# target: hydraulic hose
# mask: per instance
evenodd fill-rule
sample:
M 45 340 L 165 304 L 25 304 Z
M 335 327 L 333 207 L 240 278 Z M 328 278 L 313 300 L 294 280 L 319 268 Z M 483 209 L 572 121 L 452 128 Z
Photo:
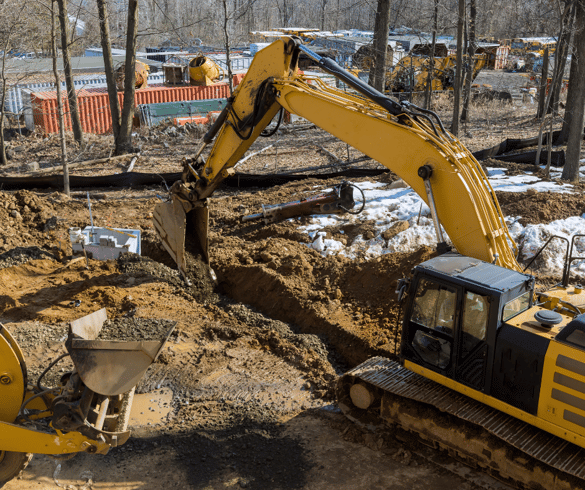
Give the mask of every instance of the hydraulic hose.
M 392 115 L 397 116 L 408 112 L 402 104 L 388 97 L 350 73 L 344 69 L 332 59 L 328 58 L 322 57 L 315 53 L 304 45 L 299 45 L 299 49 L 315 62 L 317 62 L 320 68 L 338 78 L 361 94 L 379 105 L 388 111 Z

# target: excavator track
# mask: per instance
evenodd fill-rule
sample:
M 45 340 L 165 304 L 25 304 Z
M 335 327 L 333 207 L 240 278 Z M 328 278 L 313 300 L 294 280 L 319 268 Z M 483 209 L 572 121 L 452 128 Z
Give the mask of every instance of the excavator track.
M 585 449 L 579 447 L 408 370 L 396 362 L 385 358 L 375 357 L 358 366 L 341 377 L 338 382 L 338 398 L 340 407 L 348 418 L 366 426 L 370 426 L 384 422 L 397 425 L 400 430 L 415 434 L 420 442 L 437 449 L 444 450 L 457 459 L 471 466 L 480 468 L 491 476 L 519 489 L 542 489 L 553 490 L 585 489 Z M 356 383 L 363 386 L 353 389 L 354 396 L 365 393 L 369 407 L 365 409 L 358 408 L 352 401 L 350 391 Z

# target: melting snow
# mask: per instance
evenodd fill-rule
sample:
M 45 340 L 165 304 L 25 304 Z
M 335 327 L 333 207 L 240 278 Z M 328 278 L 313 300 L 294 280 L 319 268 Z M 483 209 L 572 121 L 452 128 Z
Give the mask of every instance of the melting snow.
M 389 253 L 414 251 L 424 245 L 436 247 L 436 235 L 429 208 L 410 187 L 391 188 L 388 184 L 371 182 L 354 183 L 364 192 L 366 206 L 360 215 L 324 216 L 313 216 L 309 225 L 299 227 L 300 231 L 307 233 L 309 241 L 308 245 L 324 255 L 341 254 L 350 258 L 361 257 L 374 257 Z M 519 221 L 520 217 L 506 217 L 506 222 L 514 239 L 519 246 L 521 260 L 531 259 L 551 235 L 558 235 L 570 239 L 572 235 L 585 232 L 585 215 L 555 221 L 548 224 L 522 226 Z M 495 168 L 488 168 L 488 178 L 494 189 L 511 192 L 524 192 L 531 188 L 540 192 L 549 191 L 560 193 L 569 193 L 573 191 L 573 185 L 542 181 L 531 173 L 507 177 L 505 169 Z M 326 227 L 337 228 L 350 224 L 360 225 L 365 222 L 375 222 L 375 236 L 367 240 L 360 234 L 348 246 L 339 241 L 326 238 L 326 233 L 321 230 Z M 539 271 L 560 277 L 566 249 L 565 242 L 557 239 L 553 241 L 535 264 Z M 409 228 L 399 233 L 389 240 L 385 240 L 381 235 L 398 221 L 408 221 Z M 571 270 L 573 274 L 585 276 L 585 261 L 575 261 Z M 576 242 L 575 255 L 585 255 L 585 238 Z

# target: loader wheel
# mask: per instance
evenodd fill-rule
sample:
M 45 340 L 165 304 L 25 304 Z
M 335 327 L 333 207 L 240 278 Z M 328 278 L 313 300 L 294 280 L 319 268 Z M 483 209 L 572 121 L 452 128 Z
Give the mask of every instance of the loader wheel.
M 0 488 L 4 486 L 4 484 L 20 475 L 21 472 L 25 469 L 32 458 L 33 454 L 31 453 L 26 453 L 6 451 L 0 451 Z

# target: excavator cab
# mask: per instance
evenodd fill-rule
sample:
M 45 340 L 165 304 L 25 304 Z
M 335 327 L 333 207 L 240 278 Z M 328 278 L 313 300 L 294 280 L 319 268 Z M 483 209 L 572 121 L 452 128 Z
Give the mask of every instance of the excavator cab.
M 483 392 L 490 392 L 498 332 L 504 322 L 530 308 L 532 304 L 534 281 L 532 276 L 524 274 L 454 253 L 448 253 L 425 262 L 415 267 L 413 278 L 411 282 L 403 328 L 401 352 L 404 359 Z
M 459 391 L 469 395 L 474 391 L 487 397 L 483 401 L 494 407 L 520 417 L 537 416 L 558 426 L 560 432 L 572 431 L 579 434 L 585 426 L 585 385 L 580 380 L 585 373 L 585 314 L 575 315 L 558 300 L 556 308 L 551 309 L 549 296 L 534 293 L 535 280 L 533 276 L 453 253 L 448 253 L 425 262 L 415 267 L 407 296 L 402 337 L 401 354 L 405 367 L 447 385 L 451 384 Z

